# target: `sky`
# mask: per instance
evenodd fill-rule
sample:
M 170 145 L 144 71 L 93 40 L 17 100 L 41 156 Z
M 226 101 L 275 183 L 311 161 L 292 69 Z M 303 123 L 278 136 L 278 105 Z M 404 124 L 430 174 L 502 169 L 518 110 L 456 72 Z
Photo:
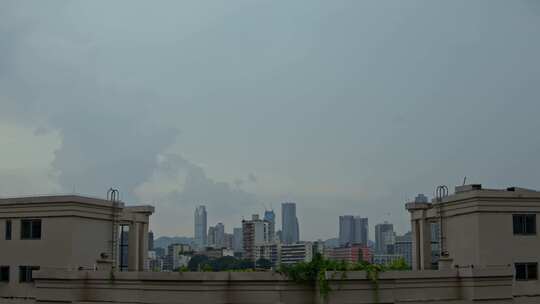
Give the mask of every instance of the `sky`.
M 347 1 L 298 0 L 294 1 L 245 0 L 179 1 L 98 0 L 90 1 L 35 1 L 2 0 L 0 10 L 0 196 L 72 193 L 105 197 L 108 187 L 118 188 L 126 204 L 152 204 L 157 208 L 150 225 L 157 236 L 192 236 L 194 206 L 206 204 L 210 226 L 223 221 L 228 232 L 255 213 L 274 208 L 280 226 L 280 202 L 296 201 L 302 240 L 337 237 L 339 215 L 352 214 L 369 218 L 372 236 L 374 224 L 390 220 L 399 234 L 409 230 L 410 222 L 403 204 L 420 192 L 432 197 L 437 185 L 457 186 L 466 180 L 489 187 L 521 186 L 540 190 L 540 57 L 540 3 L 534 0 L 512 1 L 501 0 Z

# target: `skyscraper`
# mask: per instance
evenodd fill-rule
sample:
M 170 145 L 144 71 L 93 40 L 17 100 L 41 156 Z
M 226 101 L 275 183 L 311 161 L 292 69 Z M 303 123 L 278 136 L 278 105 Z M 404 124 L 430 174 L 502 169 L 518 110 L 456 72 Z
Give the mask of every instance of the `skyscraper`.
M 207 214 L 205 206 L 201 205 L 196 208 L 194 216 L 194 234 L 195 242 L 198 247 L 202 247 L 207 245 Z
M 351 244 L 358 244 L 367 245 L 368 241 L 368 219 L 356 216 L 348 215 L 344 215 L 339 217 L 339 241 L 340 245 Z
M 234 252 L 243 252 L 243 235 L 242 228 L 233 228 L 233 248 Z
M 151 231 L 149 231 L 148 234 L 148 249 L 149 251 L 153 251 L 154 249 L 154 233 Z
M 393 228 L 393 224 L 387 222 L 380 224 L 375 226 L 375 243 L 376 241 L 375 248 L 377 253 L 382 254 L 386 254 L 388 251 L 388 245 L 393 245 L 395 241 L 395 236 Z
M 368 244 L 368 237 L 369 233 L 368 218 L 364 218 L 356 216 L 355 218 L 354 216 L 354 236 L 353 243 L 357 244 L 361 244 L 365 246 L 369 245 Z
M 275 240 L 275 214 L 273 210 L 265 210 L 264 216 L 264 220 L 268 222 L 269 222 L 269 237 L 270 237 L 269 241 L 271 242 Z
M 286 202 L 282 204 L 282 242 L 286 244 L 293 244 L 299 242 L 299 225 L 298 220 L 296 214 L 296 204 L 292 202 Z
M 351 215 L 345 215 L 339 217 L 339 241 L 340 245 L 344 245 L 348 243 L 352 243 L 354 238 L 354 217 Z
M 220 248 L 221 247 L 226 247 L 225 233 L 225 229 L 224 224 L 220 222 L 215 227 L 215 243 L 216 247 Z

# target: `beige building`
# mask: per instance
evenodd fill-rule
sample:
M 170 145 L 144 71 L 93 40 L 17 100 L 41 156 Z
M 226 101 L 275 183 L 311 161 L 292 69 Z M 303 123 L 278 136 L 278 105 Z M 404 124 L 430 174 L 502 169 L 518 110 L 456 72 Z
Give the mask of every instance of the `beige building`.
M 113 266 L 120 270 L 121 259 L 117 258 L 123 254 L 127 263 L 124 267 L 132 271 L 143 270 L 147 256 L 148 232 L 149 217 L 154 211 L 153 206 L 126 206 L 121 202 L 114 203 L 108 200 L 72 195 L 44 196 L 0 199 L 0 298 L 33 298 L 35 293 L 32 273 L 36 270 L 62 270 L 107 269 Z M 122 234 L 127 237 L 127 246 L 121 246 L 119 241 L 112 242 L 113 238 L 120 239 Z M 118 233 L 122 227 L 125 233 Z M 114 253 L 115 259 L 110 259 Z M 113 232 L 113 221 L 115 227 Z
M 540 283 L 538 279 L 538 263 L 540 259 L 540 241 L 537 216 L 540 212 L 540 192 L 516 187 L 504 189 L 485 189 L 480 185 L 457 186 L 453 195 L 446 195 L 448 191 L 441 191 L 439 197 L 431 203 L 408 203 L 406 207 L 411 215 L 413 246 L 412 250 L 413 262 L 413 270 L 423 270 L 431 268 L 430 223 L 440 223 L 441 259 L 439 263 L 439 269 L 458 268 L 484 269 L 509 267 L 513 269 L 514 277 L 513 292 L 516 297 L 528 298 L 535 303 L 540 303 Z

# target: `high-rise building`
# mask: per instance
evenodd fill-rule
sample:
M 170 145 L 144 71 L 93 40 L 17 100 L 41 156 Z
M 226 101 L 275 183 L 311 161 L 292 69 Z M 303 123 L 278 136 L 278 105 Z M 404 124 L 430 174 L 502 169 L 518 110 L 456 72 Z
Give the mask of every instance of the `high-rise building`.
M 149 251 L 153 251 L 154 249 L 154 233 L 151 231 L 149 231 L 148 234 L 148 249 Z
M 194 216 L 194 232 L 195 244 L 199 247 L 203 247 L 207 245 L 207 212 L 205 206 L 201 205 L 196 208 Z
M 388 245 L 393 245 L 395 241 L 395 236 L 393 228 L 393 224 L 387 223 L 389 222 L 385 222 L 375 226 L 375 249 L 376 253 L 381 254 L 388 254 Z
M 339 241 L 340 245 L 344 245 L 348 243 L 353 243 L 354 233 L 354 217 L 351 215 L 345 215 L 339 217 Z
M 341 246 L 348 244 L 361 244 L 367 246 L 368 240 L 368 219 L 350 215 L 344 215 L 339 217 L 339 242 Z
M 293 244 L 299 242 L 299 226 L 298 219 L 296 215 L 296 204 L 292 202 L 287 202 L 282 204 L 282 242 L 286 244 Z
M 243 252 L 243 239 L 242 228 L 233 228 L 233 248 L 234 252 Z
M 264 245 L 269 244 L 269 222 L 260 219 L 258 215 L 253 215 L 251 220 L 242 220 L 243 244 L 243 258 L 251 260 L 254 262 L 256 257 L 255 252 L 256 247 Z
M 205 245 L 212 246 L 210 247 L 216 246 L 216 230 L 214 226 L 210 226 L 208 229 L 207 244 Z
M 215 227 L 215 243 L 216 247 L 221 248 L 226 247 L 225 233 L 225 229 L 224 224 L 220 222 Z
M 268 222 L 269 222 L 269 234 L 270 240 L 271 242 L 275 240 L 275 214 L 273 210 L 265 210 L 264 216 L 264 220 Z
M 357 244 L 361 244 L 365 246 L 369 245 L 368 244 L 368 237 L 369 233 L 368 218 L 356 217 L 354 219 L 354 241 L 353 243 Z
M 411 232 L 407 232 L 407 233 L 401 236 L 396 236 L 394 248 L 394 254 L 401 255 L 409 266 L 412 266 L 412 234 Z

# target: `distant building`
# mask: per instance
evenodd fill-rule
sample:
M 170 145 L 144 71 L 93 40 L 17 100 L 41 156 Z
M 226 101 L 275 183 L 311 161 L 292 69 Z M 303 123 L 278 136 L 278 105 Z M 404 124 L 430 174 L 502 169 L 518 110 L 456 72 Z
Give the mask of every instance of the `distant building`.
M 296 204 L 292 202 L 282 203 L 282 239 L 281 241 L 285 244 L 293 244 L 299 242 L 299 225 L 297 216 L 296 211 Z
M 311 242 L 304 242 L 306 243 L 286 244 L 282 244 L 279 246 L 279 250 L 280 264 L 285 265 L 291 265 L 296 264 L 300 262 L 310 262 L 313 257 L 313 248 Z
M 224 248 L 230 249 L 234 251 L 233 248 L 233 235 L 228 233 L 225 233 L 224 238 Z
M 167 258 L 169 259 L 167 265 L 169 269 L 173 271 L 183 266 L 187 266 L 190 260 L 193 255 L 193 251 L 190 245 L 184 244 L 172 244 L 168 246 L 168 253 Z
M 402 256 L 407 264 L 408 265 L 412 267 L 412 232 L 408 232 L 402 236 L 396 236 L 394 248 L 394 254 Z
M 270 261 L 273 267 L 276 267 L 279 263 L 279 245 L 275 243 L 271 243 L 262 245 L 258 246 L 255 246 L 254 253 L 255 256 L 254 259 L 255 262 L 260 259 L 262 258 Z
M 332 260 L 339 261 L 343 261 L 351 263 L 357 263 L 362 261 L 370 263 L 372 262 L 373 255 L 371 251 L 367 246 L 359 244 L 348 244 L 342 247 L 332 248 L 328 248 L 325 254 L 327 258 Z
M 215 227 L 215 243 L 214 243 L 216 247 L 221 248 L 226 247 L 225 242 L 225 229 L 224 224 L 220 222 Z
M 233 248 L 234 252 L 243 252 L 243 234 L 241 226 L 240 228 L 234 228 L 233 231 Z
M 164 257 L 166 255 L 166 251 L 165 249 L 160 247 L 156 247 L 155 249 L 154 247 L 154 251 L 157 257 L 160 258 Z
M 208 246 L 216 247 L 217 240 L 216 229 L 214 226 L 210 226 L 208 229 L 207 243 L 207 247 Z
M 207 245 L 207 212 L 205 206 L 201 205 L 196 208 L 194 216 L 194 232 L 195 244 L 199 247 L 203 247 Z
M 251 220 L 242 220 L 243 242 L 243 257 L 247 259 L 251 260 L 255 262 L 255 247 L 264 245 L 269 244 L 270 237 L 269 234 L 269 222 L 260 219 L 258 215 L 253 215 Z
M 423 194 L 418 194 L 415 198 L 414 202 L 415 201 L 417 203 L 428 203 L 429 200 L 428 197 Z
M 265 210 L 264 216 L 264 220 L 268 222 L 269 222 L 269 241 L 272 242 L 275 240 L 275 214 L 273 210 Z
M 378 254 L 388 254 L 388 245 L 393 245 L 395 241 L 395 234 L 393 228 L 393 224 L 386 222 L 385 223 L 379 224 L 375 226 L 375 252 Z
M 403 258 L 403 256 L 396 254 L 374 254 L 373 257 L 373 264 L 386 265 L 388 265 L 394 262 Z
M 340 245 L 351 244 L 360 244 L 367 245 L 368 241 L 368 218 L 355 217 L 351 215 L 344 215 L 339 217 L 339 241 Z
M 154 249 L 154 233 L 151 231 L 149 231 L 148 236 L 148 249 L 149 251 L 153 251 Z

